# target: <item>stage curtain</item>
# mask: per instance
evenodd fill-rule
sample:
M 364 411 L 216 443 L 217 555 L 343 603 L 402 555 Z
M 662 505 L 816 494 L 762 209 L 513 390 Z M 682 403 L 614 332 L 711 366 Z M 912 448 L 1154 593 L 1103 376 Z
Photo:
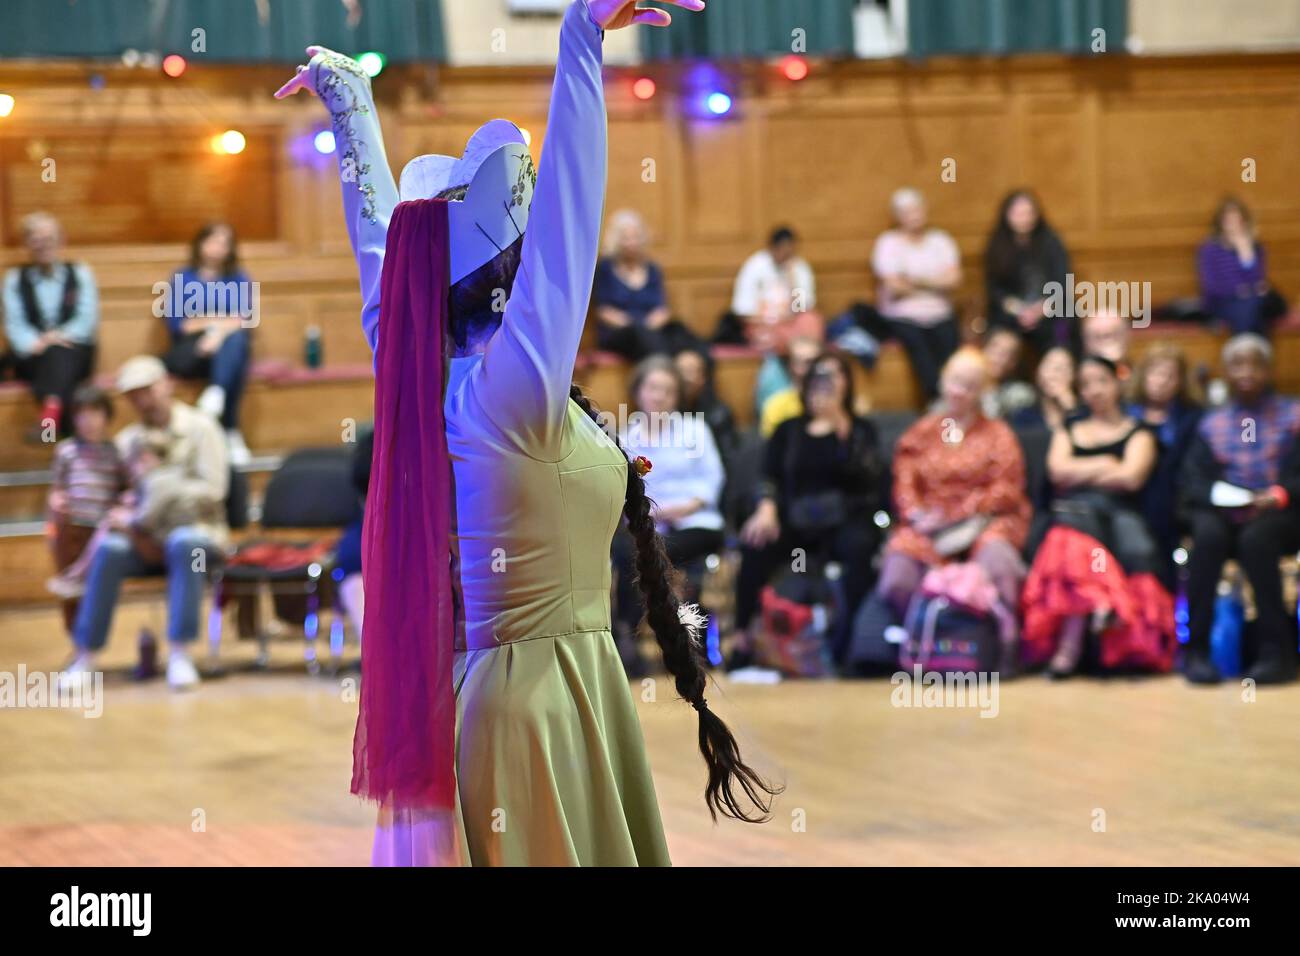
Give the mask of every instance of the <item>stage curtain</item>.
M 364 0 L 362 22 L 354 29 L 347 27 L 345 9 L 339 0 L 265 0 L 266 22 L 261 22 L 257 0 L 44 0 L 4 0 L 0 7 L 0 57 L 118 57 L 127 49 L 183 54 L 193 62 L 299 62 L 306 45 L 313 42 L 350 54 L 372 49 L 384 53 L 391 62 L 446 60 L 441 0 Z M 204 29 L 206 52 L 194 51 L 192 30 Z
M 1128 22 L 1127 0 L 909 0 L 908 13 L 909 51 L 912 55 L 923 56 L 934 54 L 1002 54 L 1028 52 L 1093 53 L 1093 31 L 1099 28 L 1105 31 L 1105 53 L 1124 52 Z
M 853 55 L 853 11 L 855 0 L 721 0 L 710 4 L 703 13 L 677 12 L 671 29 L 646 29 L 641 32 L 642 55 L 651 60 L 682 58 L 733 58 L 790 54 L 795 40 L 793 30 L 802 29 L 806 38 L 806 52 L 815 55 Z

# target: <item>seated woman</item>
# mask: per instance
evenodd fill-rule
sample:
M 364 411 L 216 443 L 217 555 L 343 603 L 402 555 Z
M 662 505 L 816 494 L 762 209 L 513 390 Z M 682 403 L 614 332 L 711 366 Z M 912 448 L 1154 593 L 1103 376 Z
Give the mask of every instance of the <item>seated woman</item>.
M 753 642 L 748 632 L 759 606 L 761 591 L 781 566 L 789 567 L 794 549 L 803 549 L 810 562 L 833 561 L 840 565 L 846 612 L 836 620 L 830 651 L 836 657 L 843 651 L 853 612 L 871 586 L 873 558 L 879 544 L 879 533 L 872 518 L 879 505 L 880 454 L 876 429 L 869 421 L 853 414 L 853 381 L 848 361 L 838 353 L 825 353 L 815 361 L 802 383 L 802 414 L 780 423 L 766 445 L 763 481 L 757 508 L 741 529 L 742 561 L 737 581 L 735 625 L 741 634 L 735 664 L 741 664 Z
M 1175 582 L 1172 556 L 1181 536 L 1181 525 L 1177 518 L 1180 473 L 1186 454 L 1194 439 L 1202 414 L 1200 393 L 1183 352 L 1175 346 L 1158 345 L 1144 353 L 1130 382 L 1129 414 L 1149 427 L 1156 439 L 1158 453 L 1156 466 L 1141 495 L 1141 510 L 1155 539 L 1161 563 L 1160 573 L 1166 586 L 1172 589 Z
M 1037 553 L 1022 595 L 1024 660 L 1031 667 L 1050 660 L 1048 674 L 1056 679 L 1074 674 L 1088 648 L 1090 635 L 1095 635 L 1098 665 L 1103 669 L 1168 671 L 1176 645 L 1173 600 L 1157 576 L 1160 566 L 1156 544 L 1140 512 L 1140 493 L 1156 465 L 1157 443 L 1147 426 L 1127 413 L 1122 403 L 1122 383 L 1115 363 L 1097 356 L 1086 356 L 1079 365 L 1078 389 L 1089 411 L 1086 415 L 1054 433 L 1047 468 L 1054 487 L 1051 527 Z
M 678 321 L 673 319 L 668 305 L 661 269 L 648 257 L 645 225 L 641 215 L 625 208 L 614 213 L 607 224 L 605 238 L 605 256 L 597 263 L 593 289 L 593 304 L 598 321 L 597 336 L 599 347 L 635 362 L 650 354 L 668 354 L 699 341 Z
M 1197 253 L 1197 268 L 1204 312 L 1227 324 L 1232 334 L 1250 333 L 1267 334 L 1270 322 L 1285 311 L 1285 304 L 1272 294 L 1267 272 L 1267 256 L 1263 245 L 1258 241 L 1253 217 L 1244 203 L 1235 197 L 1229 197 L 1222 202 L 1215 214 L 1211 236 L 1202 243 Z
M 961 284 L 960 250 L 949 233 L 929 225 L 927 204 L 916 189 L 903 188 L 892 194 L 891 207 L 896 226 L 878 236 L 872 254 L 872 268 L 877 280 L 878 297 L 877 308 L 893 336 L 906 350 L 913 370 L 927 399 L 937 396 L 940 369 L 962 341 L 954 297 Z
M 1062 427 L 1068 419 L 1078 415 L 1078 400 L 1074 390 L 1075 360 L 1070 351 L 1063 347 L 1054 347 L 1046 352 L 1039 361 L 1035 376 L 1038 397 L 1034 404 L 1021 408 L 1008 418 L 1013 428 L 1020 430 L 1039 428 L 1054 429 Z
M 227 435 L 231 464 L 245 464 L 252 457 L 239 429 L 239 412 L 250 360 L 251 343 L 248 318 L 238 312 L 250 302 L 250 280 L 239 264 L 237 238 L 231 225 L 216 221 L 203 226 L 192 240 L 190 262 L 173 277 L 178 289 L 166 319 L 173 344 L 163 359 L 170 373 L 180 378 L 201 380 L 210 382 L 195 404 L 219 420 Z
M 1025 469 L 1020 445 L 1010 427 L 1000 420 L 988 418 L 981 409 L 981 398 L 990 380 L 985 358 L 978 349 L 967 346 L 959 350 L 946 362 L 940 377 L 942 408 L 918 420 L 899 439 L 894 455 L 895 529 L 887 542 L 878 588 L 898 618 L 902 619 L 927 570 L 951 560 L 968 559 L 980 565 L 994 584 L 1005 609 L 1016 609 L 1025 569 L 1019 554 L 1029 526 L 1030 506 L 1025 493 Z M 1004 634 L 1004 641 L 1010 646 L 1015 634 Z
M 985 257 L 988 320 L 990 324 L 1012 328 L 1030 343 L 1034 351 L 1040 355 L 1053 346 L 1062 345 L 1078 352 L 1078 321 L 1068 316 L 1046 316 L 1046 286 L 1050 283 L 1065 283 L 1070 269 L 1070 258 L 1059 236 L 1046 221 L 1037 197 L 1029 190 L 1016 190 L 1003 199 L 996 224 L 986 246 Z
M 679 407 L 684 386 L 672 360 L 659 355 L 644 360 L 635 370 L 629 387 L 635 411 L 619 434 L 620 443 L 629 456 L 649 459 L 652 469 L 643 477 L 657 527 L 672 565 L 687 572 L 689 601 L 696 602 L 704 557 L 722 550 L 724 541 L 720 501 L 725 480 L 723 464 L 707 421 L 702 415 L 683 413 Z M 635 633 L 644 612 L 637 581 L 636 558 L 640 549 L 625 529 L 620 529 L 613 541 L 613 558 L 618 574 L 615 624 L 616 638 L 630 676 L 638 676 L 644 669 L 635 648 Z
M 982 350 L 989 373 L 990 381 L 982 399 L 982 410 L 987 417 L 1008 419 L 1017 412 L 1036 403 L 1037 395 L 1034 388 L 1019 376 L 1023 350 L 1023 344 L 1019 335 L 1013 330 L 1001 326 L 990 328 L 984 338 Z
M 699 344 L 678 350 L 672 358 L 682 384 L 681 411 L 703 416 L 710 429 L 725 464 L 735 445 L 737 438 L 734 416 L 729 406 L 717 397 L 714 381 L 714 363 L 706 345 Z

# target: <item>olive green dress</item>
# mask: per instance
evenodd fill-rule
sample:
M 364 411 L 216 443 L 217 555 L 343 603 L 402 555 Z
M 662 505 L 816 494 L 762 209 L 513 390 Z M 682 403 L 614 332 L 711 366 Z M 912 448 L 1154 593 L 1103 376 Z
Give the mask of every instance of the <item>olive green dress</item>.
M 610 541 L 620 518 L 626 489 L 627 459 L 575 403 L 568 403 L 566 454 L 552 463 L 514 454 L 503 468 L 499 449 L 463 441 L 449 427 L 449 446 L 456 464 L 458 513 L 478 516 L 473 535 L 459 534 L 459 578 L 474 620 L 459 636 L 454 672 L 457 697 L 458 837 L 462 859 L 475 865 L 669 865 L 669 859 L 635 703 L 610 630 Z M 468 490 L 459 478 L 472 472 L 484 482 Z

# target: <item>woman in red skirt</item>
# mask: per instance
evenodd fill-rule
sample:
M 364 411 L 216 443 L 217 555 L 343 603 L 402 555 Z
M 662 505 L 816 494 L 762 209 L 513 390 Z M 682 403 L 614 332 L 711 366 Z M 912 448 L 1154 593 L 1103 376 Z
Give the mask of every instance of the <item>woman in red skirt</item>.
M 1138 496 L 1156 464 L 1157 444 L 1148 428 L 1124 412 L 1120 369 L 1108 359 L 1089 355 L 1079 364 L 1077 388 L 1090 413 L 1054 432 L 1047 465 L 1054 490 L 1052 525 L 1035 558 L 1022 595 L 1023 622 L 1022 645 L 1025 662 L 1031 666 L 1048 662 L 1048 674 L 1056 679 L 1073 674 L 1091 646 L 1101 670 L 1169 671 L 1176 642 L 1173 599 L 1158 579 L 1159 558 L 1154 540 L 1139 510 Z

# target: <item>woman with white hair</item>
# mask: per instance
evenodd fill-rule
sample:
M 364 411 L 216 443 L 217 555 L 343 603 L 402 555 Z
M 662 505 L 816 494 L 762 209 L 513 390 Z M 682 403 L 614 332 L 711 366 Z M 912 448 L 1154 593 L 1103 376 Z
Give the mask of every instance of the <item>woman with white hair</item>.
M 898 189 L 891 198 L 891 208 L 897 226 L 878 236 L 872 256 L 872 267 L 879 284 L 877 308 L 893 336 L 904 346 L 927 400 L 938 395 L 939 373 L 945 362 L 961 344 L 953 297 L 961 281 L 960 253 L 951 235 L 940 229 L 928 226 L 925 198 L 914 188 Z
M 980 402 L 990 380 L 987 360 L 979 349 L 968 345 L 952 354 L 941 371 L 942 403 L 915 423 L 897 441 L 893 458 L 893 490 L 895 522 L 882 559 L 878 591 L 898 619 L 902 620 L 928 571 L 952 562 L 970 562 L 978 566 L 997 592 L 1001 604 L 1005 658 L 999 666 L 1010 670 L 1015 637 L 1011 612 L 1018 606 L 1025 570 L 1020 554 L 1028 532 L 1031 508 L 1025 489 L 1025 466 L 1020 444 L 1005 421 L 985 416 Z
M 597 265 L 594 281 L 593 298 L 598 323 L 597 332 L 599 347 L 635 362 L 651 354 L 670 354 L 697 343 L 697 339 L 678 321 L 673 319 L 667 300 L 661 268 L 647 257 L 647 228 L 641 215 L 634 210 L 621 209 L 611 215 L 605 231 L 603 256 Z
M 61 428 L 74 388 L 91 375 L 99 316 L 97 287 L 92 271 L 84 264 L 65 261 L 62 257 L 64 236 L 59 222 L 46 212 L 33 212 L 22 219 L 21 231 L 29 253 L 29 262 L 8 270 L 3 283 L 4 333 L 16 361 L 17 376 L 29 383 L 41 411 L 29 437 L 39 442 L 49 427 Z

